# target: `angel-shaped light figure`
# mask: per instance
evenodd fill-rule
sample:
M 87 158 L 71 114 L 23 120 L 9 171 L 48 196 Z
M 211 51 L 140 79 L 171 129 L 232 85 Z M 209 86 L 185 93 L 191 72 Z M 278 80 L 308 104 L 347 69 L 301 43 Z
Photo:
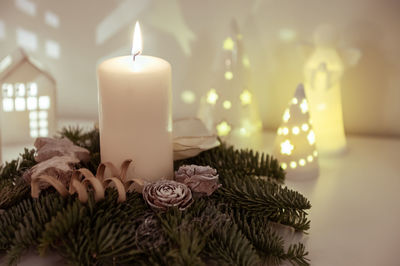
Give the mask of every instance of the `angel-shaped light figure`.
M 314 35 L 314 42 L 315 48 L 313 52 L 306 62 L 304 68 L 306 92 L 310 105 L 310 112 L 318 142 L 318 149 L 321 154 L 334 154 L 342 152 L 346 149 L 346 142 L 343 121 L 341 98 L 341 79 L 346 66 L 354 64 L 360 56 L 359 50 L 347 49 L 344 52 L 351 57 L 346 58 L 340 55 L 336 47 L 338 39 L 334 29 L 328 25 L 322 25 L 315 30 Z

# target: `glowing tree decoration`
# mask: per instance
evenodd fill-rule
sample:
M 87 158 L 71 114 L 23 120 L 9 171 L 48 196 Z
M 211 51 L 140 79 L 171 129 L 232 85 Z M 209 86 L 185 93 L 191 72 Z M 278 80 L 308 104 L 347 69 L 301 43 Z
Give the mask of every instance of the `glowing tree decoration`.
M 275 141 L 274 152 L 275 157 L 279 160 L 281 166 L 287 173 L 287 177 L 293 179 L 305 179 L 317 177 L 319 173 L 318 154 L 316 147 L 316 137 L 309 117 L 308 102 L 305 96 L 304 88 L 301 83 L 297 88 L 293 99 L 290 101 L 289 106 L 284 112 L 282 125 L 277 129 L 277 137 Z
M 318 150 L 323 154 L 330 154 L 339 153 L 345 150 L 346 146 L 345 132 L 344 131 L 341 98 L 341 80 L 345 66 L 354 64 L 358 61 L 360 54 L 358 50 L 352 49 L 346 49 L 347 58 L 343 57 L 343 61 L 336 49 L 337 38 L 333 28 L 328 25 L 323 25 L 316 29 L 314 36 L 315 49 L 307 61 L 304 67 L 306 92 L 310 103 L 310 112 L 317 138 L 318 138 Z
M 222 46 L 222 67 L 219 67 L 214 85 L 208 89 L 205 96 L 201 98 L 200 107 L 198 114 L 199 117 L 211 131 L 215 132 L 221 137 L 233 134 L 247 137 L 262 129 L 262 124 L 259 115 L 257 105 L 252 93 L 249 74 L 250 70 L 250 64 L 248 58 L 244 53 L 242 36 L 239 32 L 237 24 L 233 21 L 232 26 L 232 34 L 223 41 Z

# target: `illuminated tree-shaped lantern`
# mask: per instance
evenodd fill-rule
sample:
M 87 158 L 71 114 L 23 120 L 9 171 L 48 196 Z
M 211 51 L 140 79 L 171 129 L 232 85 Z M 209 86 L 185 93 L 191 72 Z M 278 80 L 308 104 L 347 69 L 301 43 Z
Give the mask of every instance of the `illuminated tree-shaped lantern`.
M 36 60 L 29 56 L 22 49 L 18 49 L 15 53 L 4 58 L 0 63 L 0 86 L 2 90 L 2 107 L 1 118 L 2 122 L 1 131 L 2 139 L 3 143 L 31 143 L 33 138 L 50 136 L 54 134 L 56 129 L 55 98 L 56 94 L 55 89 L 55 81 L 51 75 L 43 69 L 43 66 Z
M 243 44 L 243 37 L 239 32 L 237 24 L 233 21 L 232 26 L 232 34 L 223 41 L 222 48 L 222 65 L 220 65 L 213 87 L 208 90 L 206 94 L 201 100 L 198 115 L 208 128 L 222 137 L 233 134 L 248 137 L 261 130 L 262 124 L 258 111 L 258 107 L 253 95 L 251 88 L 250 73 L 250 65 L 249 60 L 244 51 Z
M 308 107 L 308 102 L 305 96 L 304 88 L 301 83 L 297 88 L 294 96 L 291 100 L 288 107 L 284 112 L 283 117 L 283 123 L 278 129 L 273 153 L 280 163 L 282 169 L 284 169 L 287 173 L 287 177 L 291 179 L 305 179 L 317 177 L 319 174 L 318 153 L 316 149 L 316 137 L 310 119 Z
M 333 27 L 327 25 L 322 25 L 315 30 L 314 37 L 315 50 L 308 59 L 304 67 L 306 92 L 310 105 L 310 112 L 318 142 L 317 148 L 321 154 L 335 154 L 343 152 L 346 148 L 346 142 L 343 121 L 341 98 L 341 80 L 345 67 L 353 65 L 358 61 L 361 55 L 358 50 L 346 48 L 345 53 L 348 57 L 340 56 L 336 48 L 337 42 L 337 37 Z

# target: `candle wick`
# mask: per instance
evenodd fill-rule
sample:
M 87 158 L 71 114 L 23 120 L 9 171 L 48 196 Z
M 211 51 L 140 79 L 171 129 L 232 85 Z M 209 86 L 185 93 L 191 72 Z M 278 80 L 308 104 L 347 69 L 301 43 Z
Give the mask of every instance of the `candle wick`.
M 135 61 L 136 56 L 140 54 L 142 52 L 138 51 L 137 52 L 133 54 L 133 61 Z

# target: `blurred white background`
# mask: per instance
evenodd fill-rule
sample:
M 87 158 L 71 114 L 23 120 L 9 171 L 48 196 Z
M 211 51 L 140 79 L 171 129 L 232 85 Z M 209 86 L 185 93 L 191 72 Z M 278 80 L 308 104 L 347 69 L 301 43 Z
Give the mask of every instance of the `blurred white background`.
M 281 115 L 297 84 L 303 80 L 303 65 L 312 48 L 312 33 L 319 24 L 328 23 L 335 26 L 340 34 L 340 46 L 357 48 L 363 54 L 358 64 L 346 70 L 342 82 L 342 96 L 345 128 L 347 133 L 400 137 L 400 53 L 398 48 L 400 41 L 400 1 L 388 0 L 352 0 L 321 1 L 317 0 L 218 0 L 68 0 L 1 0 L 0 5 L 0 58 L 5 57 L 21 46 L 48 68 L 57 82 L 58 104 L 58 114 L 60 118 L 77 119 L 97 119 L 97 100 L 96 65 L 107 57 L 129 54 L 135 20 L 140 20 L 144 42 L 144 54 L 162 57 L 171 63 L 173 68 L 173 86 L 174 118 L 196 115 L 200 97 L 206 93 L 215 76 L 214 70 L 219 63 L 223 40 L 230 34 L 229 26 L 232 19 L 236 19 L 241 29 L 253 74 L 253 90 L 259 102 L 260 112 L 265 128 L 275 129 L 281 121 Z M 196 97 L 194 103 L 189 104 L 182 102 L 181 95 L 185 91 L 192 91 Z

